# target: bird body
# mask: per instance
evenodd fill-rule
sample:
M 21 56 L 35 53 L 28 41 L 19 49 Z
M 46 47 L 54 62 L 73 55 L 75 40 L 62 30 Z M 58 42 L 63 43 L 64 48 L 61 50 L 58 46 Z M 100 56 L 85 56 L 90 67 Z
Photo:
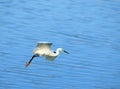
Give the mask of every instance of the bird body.
M 26 67 L 30 64 L 34 57 L 37 57 L 42 56 L 46 58 L 48 60 L 52 61 L 58 56 L 60 52 L 62 52 L 69 53 L 61 48 L 56 49 L 56 51 L 54 52 L 50 50 L 52 43 L 48 42 L 38 42 L 36 47 L 33 51 L 34 56 L 33 54 L 32 58 L 29 60 L 30 61 L 26 63 Z

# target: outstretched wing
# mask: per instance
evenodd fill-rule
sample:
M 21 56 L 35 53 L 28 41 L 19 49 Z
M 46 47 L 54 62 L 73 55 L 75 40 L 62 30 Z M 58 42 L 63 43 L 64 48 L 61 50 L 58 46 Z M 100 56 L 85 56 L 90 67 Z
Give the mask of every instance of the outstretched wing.
M 45 53 L 50 52 L 50 50 L 52 43 L 48 42 L 38 42 L 34 51 L 34 53 L 44 54 Z
M 40 49 L 45 49 L 43 50 L 47 49 L 45 50 L 50 50 L 50 48 L 52 44 L 53 43 L 47 42 L 38 42 L 36 47 Z

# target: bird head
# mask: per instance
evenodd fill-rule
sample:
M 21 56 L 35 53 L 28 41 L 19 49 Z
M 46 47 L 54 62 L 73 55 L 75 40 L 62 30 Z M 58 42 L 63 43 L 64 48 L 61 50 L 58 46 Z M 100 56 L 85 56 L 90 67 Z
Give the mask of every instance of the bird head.
M 62 48 L 58 48 L 59 52 L 63 52 L 69 54 L 69 52 L 68 52 Z

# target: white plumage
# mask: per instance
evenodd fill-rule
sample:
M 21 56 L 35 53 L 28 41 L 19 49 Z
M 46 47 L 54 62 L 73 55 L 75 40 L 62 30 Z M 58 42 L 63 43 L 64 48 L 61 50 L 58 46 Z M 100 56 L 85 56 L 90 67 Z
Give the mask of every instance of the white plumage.
M 51 52 L 50 48 L 52 44 L 53 43 L 44 42 L 40 42 L 38 43 L 37 44 L 37 45 L 33 52 L 34 54 L 38 54 L 40 56 L 44 56 Z
M 69 53 L 61 48 L 56 48 L 58 49 L 54 52 L 53 52 L 50 50 L 52 43 L 48 42 L 38 42 L 36 47 L 33 51 L 33 55 L 34 54 L 30 60 L 26 63 L 26 67 L 30 64 L 34 57 L 44 56 L 47 60 L 53 60 L 58 56 L 60 52 L 62 52 Z

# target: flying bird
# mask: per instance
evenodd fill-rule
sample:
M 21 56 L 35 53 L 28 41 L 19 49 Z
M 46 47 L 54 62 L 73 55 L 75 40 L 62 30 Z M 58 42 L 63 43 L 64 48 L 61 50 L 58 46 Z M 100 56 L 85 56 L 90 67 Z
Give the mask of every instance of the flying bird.
M 35 49 L 33 51 L 33 55 L 31 59 L 27 62 L 26 63 L 26 67 L 28 67 L 31 62 L 35 57 L 39 57 L 43 56 L 44 57 L 48 60 L 53 60 L 58 56 L 60 52 L 64 52 L 68 54 L 69 54 L 69 53 L 61 48 L 57 48 L 55 52 L 53 52 L 50 48 L 52 44 L 53 43 L 47 42 L 38 42 Z

